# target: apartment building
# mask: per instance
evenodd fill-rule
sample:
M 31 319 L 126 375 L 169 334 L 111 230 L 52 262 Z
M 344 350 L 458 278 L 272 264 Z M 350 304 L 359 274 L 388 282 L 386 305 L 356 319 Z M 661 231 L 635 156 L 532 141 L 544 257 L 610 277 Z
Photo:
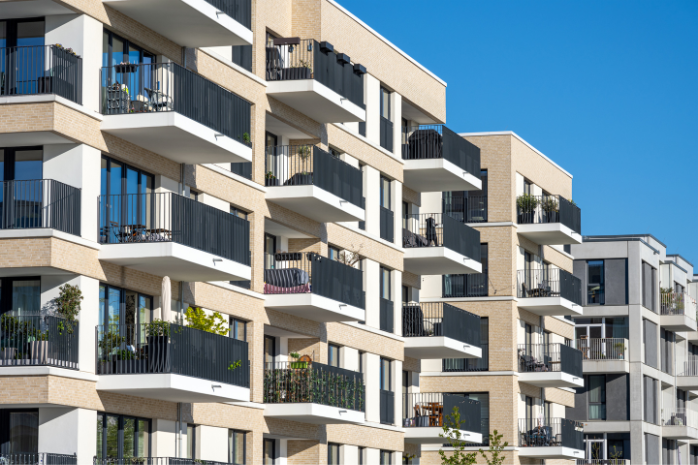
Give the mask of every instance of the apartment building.
M 609 236 L 585 236 L 582 244 L 573 245 L 574 275 L 582 282 L 584 317 L 575 317 L 575 345 L 583 354 L 584 386 L 576 389 L 575 406 L 567 408 L 567 417 L 584 422 L 584 437 L 586 458 L 591 461 L 617 459 L 621 463 L 669 464 L 694 463 L 698 452 L 693 444 L 698 438 L 698 406 L 693 390 L 698 389 L 696 365 L 696 287 L 692 264 L 681 256 L 668 254 L 666 245 L 650 234 Z
M 571 345 L 574 334 L 573 316 L 581 316 L 581 282 L 573 273 L 573 258 L 569 245 L 581 243 L 581 212 L 572 198 L 572 175 L 513 132 L 461 134 L 463 138 L 480 149 L 482 190 L 468 192 L 458 191 L 423 194 L 421 209 L 438 211 L 460 220 L 480 233 L 482 274 L 445 273 L 441 276 L 422 276 L 419 292 L 421 301 L 462 309 L 481 317 L 481 358 L 446 357 L 422 361 L 420 379 L 407 387 L 407 391 L 445 392 L 479 400 L 481 408 L 481 429 L 485 446 L 490 432 L 497 430 L 507 443 L 505 463 L 533 463 L 584 458 L 582 424 L 568 419 L 566 409 L 575 407 L 574 388 L 583 388 L 582 353 Z M 439 464 L 438 445 L 423 445 L 420 464 Z M 473 444 L 470 450 L 477 450 L 481 445 Z
M 481 317 L 500 318 L 512 337 L 525 330 L 518 320 L 551 331 L 550 345 L 572 337 L 571 323 L 554 317 L 575 310 L 561 296 L 517 311 L 509 269 L 496 263 L 504 249 L 515 267 L 515 243 L 562 269 L 571 269 L 571 258 L 559 245 L 575 239 L 579 231 L 556 225 L 520 224 L 498 187 L 488 216 L 501 223 L 470 225 L 441 210 L 441 191 L 479 192 L 483 187 L 481 151 L 494 177 L 498 154 L 481 141 L 500 141 L 517 152 L 522 173 L 567 200 L 572 178 L 512 136 L 461 138 L 446 126 L 445 83 L 333 0 L 31 0 L 0 3 L 0 380 L 0 457 L 12 463 L 21 455 L 25 463 L 96 464 L 131 462 L 165 465 L 211 461 L 235 464 L 343 463 L 392 464 L 419 460 L 421 446 L 439 444 L 443 416 L 459 405 L 463 432 L 481 443 L 484 397 L 452 395 L 474 390 L 465 386 L 445 392 L 440 378 L 420 378 L 423 359 L 477 360 L 484 354 Z M 424 291 L 423 275 L 442 276 L 474 277 L 487 268 L 486 242 L 490 243 L 493 302 L 468 303 L 466 299 L 441 299 Z M 558 388 L 582 382 L 559 371 L 551 378 L 523 384 L 512 373 L 480 380 L 507 385 L 509 405 L 525 391 L 538 409 L 547 397 L 557 418 L 574 395 Z M 201 307 L 205 316 L 223 315 L 217 333 L 190 327 L 185 311 Z M 513 438 L 520 413 L 514 406 L 501 417 L 493 412 L 489 422 Z M 492 369 L 511 371 L 518 361 L 504 345 L 487 356 Z M 66 315 L 66 298 L 78 288 L 82 296 L 76 322 Z

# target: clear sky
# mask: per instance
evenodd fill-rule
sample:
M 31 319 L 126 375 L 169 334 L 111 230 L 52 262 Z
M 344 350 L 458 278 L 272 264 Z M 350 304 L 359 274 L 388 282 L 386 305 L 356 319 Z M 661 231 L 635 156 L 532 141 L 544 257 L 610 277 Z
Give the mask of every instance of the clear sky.
M 574 175 L 573 198 L 582 209 L 583 235 L 651 233 L 668 246 L 668 253 L 679 253 L 698 267 L 698 0 L 605 0 L 513 0 L 337 0 L 342 5 L 447 83 L 447 125 L 456 132 L 512 130 Z

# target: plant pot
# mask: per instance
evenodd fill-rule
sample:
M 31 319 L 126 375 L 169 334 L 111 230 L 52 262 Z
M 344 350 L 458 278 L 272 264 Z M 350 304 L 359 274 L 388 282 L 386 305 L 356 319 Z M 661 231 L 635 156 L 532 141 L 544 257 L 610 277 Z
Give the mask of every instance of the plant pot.
M 279 180 L 275 178 L 266 178 L 265 181 L 265 186 L 279 186 Z
M 0 365 L 11 365 L 15 363 L 14 360 L 16 356 L 17 349 L 12 347 L 8 347 L 3 349 L 0 353 Z
M 34 341 L 30 343 L 31 364 L 36 365 L 42 365 L 47 363 L 48 359 L 48 341 Z
M 109 374 L 116 374 L 116 362 L 111 360 L 100 360 L 98 366 L 98 374 L 102 375 Z
M 148 373 L 164 373 L 169 372 L 170 365 L 169 360 L 170 351 L 169 338 L 168 336 L 147 336 L 148 352 Z
M 290 362 L 290 367 L 293 369 L 307 369 L 308 367 L 308 362 L 302 361 L 304 362 L 299 361 L 297 362 Z

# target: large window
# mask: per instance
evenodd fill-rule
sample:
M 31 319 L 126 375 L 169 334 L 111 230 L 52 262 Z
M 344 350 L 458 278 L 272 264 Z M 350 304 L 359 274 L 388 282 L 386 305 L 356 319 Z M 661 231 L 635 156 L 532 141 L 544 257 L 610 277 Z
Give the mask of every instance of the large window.
M 339 444 L 332 443 L 328 443 L 328 452 L 327 465 L 340 465 L 340 448 Z
M 391 210 L 391 182 L 388 178 L 381 176 L 380 179 L 380 206 L 386 209 Z
M 236 430 L 229 430 L 229 463 L 233 465 L 244 465 L 246 460 L 246 437 L 245 432 Z
M 231 316 L 230 321 L 229 337 L 242 341 L 246 341 L 246 322 L 242 320 L 237 319 Z
M 587 262 L 588 269 L 587 292 L 587 304 L 593 305 L 596 304 L 604 304 L 604 260 L 592 260 Z
M 391 386 L 391 361 L 382 357 L 380 360 L 380 389 L 386 391 L 392 391 Z
M 391 120 L 391 109 L 390 100 L 391 92 L 381 86 L 380 91 L 380 113 L 382 117 L 388 120 Z
M 20 278 L 0 278 L 0 314 L 12 311 L 15 315 L 25 315 L 37 313 L 41 310 L 41 282 L 40 277 L 24 277 Z
M 20 46 L 37 46 L 44 45 L 45 23 L 43 19 L 17 19 L 15 20 L 6 20 L 0 21 L 0 48 Z
M 384 450 L 380 450 L 380 465 L 392 465 L 392 454 L 390 451 Z
M 628 332 L 628 321 L 627 317 L 617 317 L 613 318 L 575 318 L 575 337 L 577 340 L 584 339 L 612 338 L 621 338 L 626 339 L 629 337 Z
M 0 148 L 0 181 L 4 181 L 39 180 L 43 178 L 43 152 L 42 147 L 18 147 L 14 148 Z M 0 201 L 2 200 L 1 193 L 0 195 Z
M 644 261 L 642 264 L 642 306 L 656 313 L 657 312 L 655 303 L 656 301 L 657 287 L 657 276 L 656 269 Z
M 151 427 L 150 420 L 106 413 L 98 413 L 97 420 L 97 458 L 129 458 L 138 457 L 145 458 L 150 457 L 150 437 Z
M 11 410 L 3 409 L 0 412 L 0 454 L 9 454 L 38 453 L 38 445 L 39 413 L 37 409 L 15 409 Z
M 187 431 L 186 435 L 187 437 L 187 447 L 186 458 L 195 459 L 196 451 L 196 425 L 191 424 L 187 424 Z
M 142 326 L 150 322 L 152 318 L 153 301 L 153 297 L 132 291 L 111 286 L 107 284 L 100 284 L 99 291 L 100 306 L 99 311 L 99 325 L 122 325 L 137 326 L 142 329 Z
M 589 420 L 606 420 L 606 382 L 605 375 L 595 375 L 593 376 L 589 376 Z
M 644 389 L 644 421 L 655 424 L 659 424 L 658 417 L 658 411 L 657 407 L 658 403 L 658 393 L 657 380 L 644 375 L 643 379 Z
M 340 367 L 340 347 L 333 344 L 328 344 L 328 365 L 336 367 Z
M 388 268 L 380 267 L 380 297 L 386 300 L 391 300 L 391 282 L 390 278 L 391 274 Z

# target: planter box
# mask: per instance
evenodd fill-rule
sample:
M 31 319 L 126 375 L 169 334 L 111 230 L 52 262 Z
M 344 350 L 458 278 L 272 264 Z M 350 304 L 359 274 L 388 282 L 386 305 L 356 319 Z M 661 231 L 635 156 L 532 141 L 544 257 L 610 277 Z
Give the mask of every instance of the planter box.
M 279 180 L 275 178 L 266 178 L 265 181 L 265 186 L 279 186 Z
M 170 348 L 168 336 L 147 336 L 148 352 L 148 373 L 165 373 L 169 371 L 169 356 Z

